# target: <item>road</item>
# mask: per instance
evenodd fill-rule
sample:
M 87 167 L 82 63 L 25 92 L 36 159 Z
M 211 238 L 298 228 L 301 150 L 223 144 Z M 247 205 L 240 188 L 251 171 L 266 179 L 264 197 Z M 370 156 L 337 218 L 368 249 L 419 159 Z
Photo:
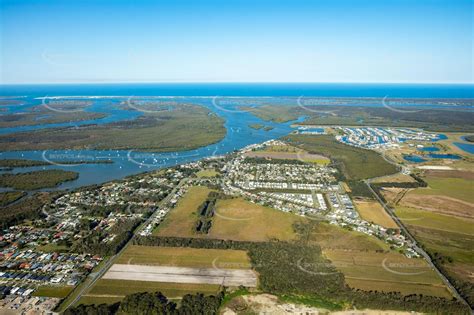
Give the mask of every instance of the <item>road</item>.
M 383 178 L 388 176 L 382 176 L 380 177 L 373 178 L 364 181 L 370 190 L 377 200 L 396 223 L 400 228 L 400 229 L 413 244 L 415 249 L 428 263 L 437 273 L 451 292 L 456 298 L 464 303 L 469 306 L 466 300 L 461 296 L 457 290 L 452 284 L 438 268 L 433 262 L 429 255 L 425 252 L 423 248 L 419 247 L 416 240 L 410 233 L 406 227 L 396 215 L 393 210 L 388 204 L 384 202 L 374 190 L 371 185 L 372 181 L 374 180 Z M 399 167 L 401 167 L 384 155 L 383 153 L 382 156 L 386 161 Z M 400 172 L 401 173 L 405 170 L 402 168 Z M 393 175 L 387 175 L 392 177 Z
M 117 258 L 124 252 L 133 241 L 137 234 L 146 226 L 150 223 L 157 214 L 159 206 L 168 203 L 175 194 L 178 189 L 187 182 L 189 178 L 183 178 L 162 201 L 160 201 L 158 206 L 155 212 L 134 231 L 132 236 L 129 240 L 118 253 L 110 257 L 100 270 L 96 272 L 89 275 L 92 279 L 88 284 L 81 288 L 79 292 L 74 299 L 70 301 L 65 305 L 61 305 L 61 309 L 64 310 L 77 303 L 84 294 L 90 290 L 93 286 L 105 273 L 114 263 Z

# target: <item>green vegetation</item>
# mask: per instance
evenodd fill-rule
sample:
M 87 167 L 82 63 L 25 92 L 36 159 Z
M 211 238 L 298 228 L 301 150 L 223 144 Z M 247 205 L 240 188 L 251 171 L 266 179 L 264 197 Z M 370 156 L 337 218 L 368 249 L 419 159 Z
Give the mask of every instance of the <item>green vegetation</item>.
M 397 291 L 406 295 L 411 294 L 419 294 L 437 296 L 450 298 L 451 295 L 439 277 L 423 259 L 410 259 L 399 253 L 395 252 L 375 252 L 336 250 L 326 250 L 324 253 L 326 257 L 330 259 L 337 269 L 344 273 L 346 281 L 351 287 L 366 290 L 375 290 L 385 292 Z M 396 271 L 391 272 L 386 269 Z
M 4 207 L 22 198 L 26 195 L 26 193 L 21 191 L 9 191 L 5 192 L 0 192 L 0 207 Z
M 0 174 L 0 187 L 11 187 L 15 189 L 22 190 L 33 190 L 52 187 L 55 187 L 62 183 L 67 181 L 71 181 L 77 179 L 79 175 L 77 172 L 60 170 L 45 170 L 29 172 L 25 173 L 5 174 Z
M 399 111 L 395 111 L 385 107 L 332 105 L 306 105 L 302 107 L 291 105 L 284 106 L 280 105 L 266 105 L 255 107 L 242 107 L 247 111 L 264 120 L 278 122 L 285 122 L 297 119 L 298 117 L 305 116 L 308 118 L 301 124 L 314 125 L 335 125 L 358 126 L 380 126 L 403 127 L 420 128 L 437 131 L 470 131 L 474 130 L 472 123 L 474 116 L 473 112 L 456 109 L 424 109 L 413 115 L 413 113 L 406 113 Z M 377 102 L 383 103 L 380 98 Z M 373 105 L 374 100 L 370 101 Z
M 247 255 L 245 251 L 237 250 L 205 249 L 200 249 L 176 247 L 166 247 L 160 248 L 153 246 L 146 246 L 130 245 L 115 263 L 122 264 L 164 265 L 181 267 L 204 268 L 212 268 L 213 263 L 224 264 L 228 269 L 236 268 L 237 269 L 250 268 L 250 263 Z
M 11 169 L 21 167 L 27 167 L 40 166 L 51 165 L 51 163 L 44 161 L 33 160 L 21 159 L 2 159 L 0 162 L 0 167 Z M 115 163 L 111 160 L 94 160 L 90 161 L 81 160 L 77 161 L 54 161 L 55 163 L 60 164 L 64 164 L 68 165 L 75 164 L 110 164 Z
M 373 151 L 349 146 L 336 141 L 334 137 L 330 135 L 291 135 L 284 138 L 293 145 L 312 153 L 321 154 L 328 157 L 338 165 L 345 176 L 350 180 L 359 180 L 388 175 L 397 172 L 397 168 L 383 159 L 379 154 Z
M 201 178 L 206 177 L 215 177 L 219 175 L 220 175 L 220 173 L 213 169 L 204 169 L 206 170 L 202 170 L 196 173 L 197 177 Z
M 312 297 L 292 295 L 280 295 L 278 299 L 286 303 L 301 304 L 306 305 L 314 307 L 321 308 L 332 311 L 342 310 L 345 307 L 341 304 L 330 301 L 317 297 Z
M 271 105 L 262 105 L 264 106 L 252 107 L 241 106 L 240 109 L 247 111 L 251 113 L 257 117 L 263 120 L 275 122 L 280 123 L 288 122 L 296 119 L 300 116 L 294 111 L 295 107 L 277 105 L 279 106 Z
M 70 244 L 73 252 L 90 253 L 94 253 L 103 256 L 110 256 L 119 252 L 127 243 L 133 235 L 133 231 L 137 228 L 142 221 L 141 219 L 136 219 L 130 220 L 124 219 L 115 225 L 105 233 L 103 233 L 99 230 L 95 230 L 91 229 L 96 225 L 92 225 L 87 221 L 83 221 L 85 226 L 90 230 L 86 237 L 77 242 Z M 112 241 L 104 243 L 103 240 L 107 238 L 110 234 L 115 235 Z
M 464 219 L 447 215 L 435 213 L 428 211 L 405 207 L 396 207 L 396 213 L 399 218 L 406 221 L 411 225 L 451 232 L 470 235 L 474 236 L 474 231 L 472 228 L 473 221 L 469 219 Z
M 0 136 L 0 144 L 3 150 L 35 150 L 58 149 L 128 149 L 162 151 L 180 151 L 194 149 L 220 141 L 225 135 L 226 131 L 223 124 L 223 120 L 202 106 L 181 104 L 171 110 L 145 114 L 134 120 L 118 122 L 100 125 L 90 125 L 77 128 L 62 128 L 48 129 L 4 135 Z
M 431 257 L 433 261 L 443 273 L 454 285 L 471 306 L 474 305 L 474 286 L 473 282 L 469 280 L 469 275 L 472 271 L 472 267 L 474 260 L 474 233 L 472 230 L 472 220 L 466 219 L 405 207 L 397 207 L 396 213 L 414 236 Z
M 74 286 L 41 286 L 36 290 L 34 291 L 33 295 L 36 296 L 60 298 L 64 298 L 72 291 L 73 287 Z
M 108 115 L 104 113 L 81 111 L 71 111 L 66 113 L 62 112 L 57 112 L 39 107 L 32 107 L 34 111 L 30 111 L 12 114 L 0 115 L 0 128 L 4 128 L 22 126 L 29 126 L 45 124 L 64 123 L 69 122 L 100 119 L 105 117 Z
M 212 238 L 246 241 L 267 241 L 272 239 L 287 240 L 291 240 L 297 238 L 292 226 L 296 222 L 303 221 L 305 219 L 293 214 L 280 211 L 271 208 L 258 205 L 247 201 L 241 198 L 233 198 L 235 199 L 218 200 L 216 207 L 216 213 L 213 220 L 213 225 L 208 235 Z
M 265 126 L 262 124 L 249 124 L 248 126 L 253 129 L 259 130 L 263 128 Z
M 31 196 L 25 198 L 19 202 L 0 208 L 0 227 L 3 229 L 16 224 L 23 222 L 24 220 L 31 219 L 39 218 L 41 215 L 41 209 L 43 205 L 49 203 L 51 199 L 51 193 L 38 193 Z
M 50 164 L 45 161 L 32 160 L 22 159 L 0 159 L 0 167 L 9 168 L 21 167 L 25 167 L 40 166 L 48 165 Z
M 92 298 L 111 297 L 117 299 L 115 300 L 122 299 L 127 295 L 142 292 L 154 292 L 159 291 L 168 296 L 174 298 L 179 298 L 186 294 L 193 293 L 197 293 L 216 294 L 221 286 L 212 284 L 199 284 L 177 283 L 154 282 L 150 281 L 113 280 L 111 279 L 100 279 L 95 284 L 91 291 L 90 291 L 83 297 L 86 299 Z M 85 302 L 79 300 L 79 304 Z
M 195 236 L 196 232 L 195 229 L 195 225 L 198 218 L 197 211 L 198 207 L 204 202 L 211 191 L 209 188 L 200 186 L 194 186 L 189 188 L 183 197 L 179 200 L 177 205 L 170 212 L 154 233 L 163 236 Z
M 428 188 L 419 189 L 415 190 L 414 194 L 433 195 L 444 195 L 469 202 L 474 203 L 474 196 L 472 188 L 472 180 L 465 179 L 461 178 L 442 178 L 428 177 L 424 179 L 428 184 Z
M 247 250 L 253 267 L 259 275 L 259 288 L 264 292 L 270 292 L 277 295 L 301 296 L 320 299 L 333 304 L 345 305 L 349 308 L 365 309 L 363 308 L 401 310 L 411 309 L 409 310 L 424 312 L 468 314 L 470 309 L 458 301 L 438 297 L 419 295 L 404 295 L 398 292 L 385 293 L 385 292 L 354 290 L 347 287 L 344 280 L 344 275 L 336 270 L 328 260 L 323 257 L 320 248 L 303 241 L 291 243 L 285 242 L 242 242 L 211 239 L 163 237 L 152 237 L 140 237 L 135 240 L 136 244 L 162 246 L 225 249 L 232 249 Z
M 215 206 L 218 196 L 219 198 L 219 193 L 211 191 L 208 195 L 205 201 L 198 207 L 196 212 L 198 216 L 198 219 L 195 225 L 195 232 L 200 233 L 207 234 L 212 226 L 212 219 L 214 215 L 215 211 Z

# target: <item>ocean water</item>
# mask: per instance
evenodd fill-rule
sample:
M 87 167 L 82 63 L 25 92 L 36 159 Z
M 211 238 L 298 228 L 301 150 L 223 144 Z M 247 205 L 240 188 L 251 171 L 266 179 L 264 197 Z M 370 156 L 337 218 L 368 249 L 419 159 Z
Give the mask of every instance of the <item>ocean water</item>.
M 28 85 L 0 85 L 0 96 L 20 96 L 24 95 L 35 96 L 82 95 L 86 96 L 105 95 L 130 96 L 214 96 L 291 96 L 295 97 L 304 96 L 337 97 L 382 97 L 386 96 L 393 97 L 418 98 L 474 98 L 474 85 L 470 84 L 375 84 L 333 83 L 146 83 L 138 83 L 134 84 L 128 83 L 121 84 L 56 84 Z
M 79 172 L 79 179 L 61 185 L 56 189 L 70 189 L 86 185 L 97 184 L 146 171 L 198 160 L 205 157 L 225 154 L 249 145 L 284 136 L 293 131 L 292 122 L 278 123 L 265 122 L 249 113 L 240 111 L 238 107 L 242 103 L 227 101 L 225 106 L 216 106 L 215 98 L 227 97 L 231 101 L 235 97 L 274 97 L 273 101 L 280 99 L 285 103 L 284 97 L 308 97 L 312 96 L 329 97 L 365 97 L 448 98 L 474 98 L 473 85 L 417 85 L 395 84 L 353 84 L 265 83 L 258 84 L 238 83 L 205 83 L 199 84 L 181 83 L 161 84 L 96 84 L 32 85 L 0 85 L 0 99 L 4 100 L 9 96 L 21 101 L 21 105 L 2 105 L 3 113 L 18 113 L 43 103 L 40 97 L 69 96 L 122 96 L 120 100 L 109 98 L 92 98 L 94 103 L 87 111 L 103 112 L 108 114 L 107 118 L 85 121 L 10 128 L 0 128 L 0 134 L 54 127 L 75 126 L 94 123 L 101 124 L 137 118 L 141 113 L 137 111 L 132 111 L 128 108 L 113 107 L 112 105 L 133 96 L 155 96 L 174 97 L 178 101 L 199 103 L 225 119 L 227 134 L 223 140 L 218 143 L 194 150 L 165 153 L 156 153 L 121 150 L 116 151 L 80 150 L 0 152 L 0 158 L 24 158 L 50 161 L 51 165 L 37 168 L 14 169 L 13 173 L 40 169 L 57 168 Z M 62 165 L 56 163 L 52 156 L 61 157 L 55 160 L 112 160 L 114 164 L 96 164 Z M 247 125 L 260 123 L 274 127 L 270 131 L 252 129 Z M 384 106 L 381 104 L 367 104 L 367 106 Z

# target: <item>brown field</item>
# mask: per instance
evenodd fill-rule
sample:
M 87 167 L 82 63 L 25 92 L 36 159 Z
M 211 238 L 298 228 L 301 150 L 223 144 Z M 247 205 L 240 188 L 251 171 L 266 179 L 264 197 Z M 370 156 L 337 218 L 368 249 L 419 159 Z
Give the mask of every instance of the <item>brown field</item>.
M 156 235 L 165 236 L 188 237 L 195 237 L 197 234 L 194 229 L 198 217 L 195 212 L 198 206 L 202 204 L 206 199 L 211 190 L 209 188 L 200 186 L 195 186 L 190 188 L 179 201 L 175 208 L 171 210 L 164 220 L 153 233 Z
M 157 266 L 161 265 L 181 267 L 209 268 L 216 264 L 219 268 L 234 269 L 249 269 L 251 265 L 246 252 L 241 250 L 204 249 L 176 247 L 160 247 L 152 246 L 130 245 L 118 259 L 115 263 L 122 264 L 127 264 Z
M 424 176 L 428 177 L 447 178 L 459 178 L 471 180 L 474 180 L 474 172 L 457 170 L 428 170 L 424 172 Z
M 398 226 L 378 202 L 374 201 L 355 201 L 356 208 L 362 218 L 368 222 L 372 222 L 386 228 L 393 228 L 397 229 Z
M 318 245 L 327 250 L 332 249 L 336 250 L 339 249 L 353 251 L 366 251 L 389 250 L 389 246 L 384 242 L 372 236 L 354 231 L 349 231 L 337 226 L 331 225 L 324 222 L 319 222 L 314 226 L 310 236 L 309 241 Z
M 467 218 L 474 218 L 474 204 L 469 202 L 464 201 L 446 196 L 438 195 L 423 195 L 415 194 L 410 192 L 403 197 L 399 203 L 400 206 L 406 206 L 439 213 L 442 214 L 457 216 Z
M 213 223 L 209 233 L 210 238 L 226 239 L 244 241 L 266 241 L 275 238 L 281 240 L 292 240 L 297 238 L 292 226 L 294 222 L 305 219 L 298 216 L 248 202 L 240 198 L 225 200 L 218 200 L 216 213 L 213 219 Z
M 377 183 L 391 182 L 391 183 L 395 182 L 399 183 L 406 182 L 415 182 L 415 179 L 408 175 L 407 175 L 399 173 L 392 175 L 381 178 L 376 179 L 372 182 Z
M 352 287 L 367 290 L 375 290 L 388 292 L 393 291 L 400 292 L 403 294 L 414 294 L 414 293 L 446 297 L 452 297 L 442 282 L 442 281 L 423 259 L 410 259 L 401 254 L 395 252 L 385 253 L 381 253 L 360 251 L 324 250 L 325 257 L 328 257 L 339 270 L 344 273 L 347 283 Z
M 396 205 L 409 190 L 410 189 L 400 188 L 384 188 L 380 191 L 387 202 L 388 203 L 392 205 Z

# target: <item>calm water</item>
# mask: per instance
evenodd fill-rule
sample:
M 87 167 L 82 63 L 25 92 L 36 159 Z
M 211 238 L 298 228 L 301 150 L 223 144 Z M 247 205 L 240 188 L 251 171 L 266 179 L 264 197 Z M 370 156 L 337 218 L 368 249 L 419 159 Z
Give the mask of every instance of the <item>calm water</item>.
M 112 160 L 113 164 L 50 165 L 43 167 L 16 169 L 12 172 L 23 172 L 40 169 L 58 168 L 80 172 L 79 180 L 62 184 L 58 189 L 67 189 L 92 184 L 101 183 L 146 171 L 197 160 L 206 157 L 224 154 L 237 150 L 247 145 L 281 137 L 293 131 L 289 123 L 277 123 L 265 122 L 250 114 L 238 110 L 238 99 L 226 98 L 225 106 L 216 106 L 215 97 L 220 101 L 224 97 L 273 97 L 272 103 L 288 103 L 295 102 L 295 97 L 303 96 L 340 97 L 395 97 L 470 98 L 474 98 L 473 85 L 421 85 L 387 84 L 247 84 L 93 84 L 71 85 L 8 85 L 0 86 L 0 94 L 3 98 L 7 96 L 14 96 L 21 101 L 22 105 L 0 106 L 6 110 L 0 113 L 18 113 L 43 103 L 40 97 L 67 96 L 121 96 L 121 98 L 94 98 L 92 106 L 88 107 L 87 111 L 107 113 L 108 117 L 95 120 L 10 128 L 0 128 L 0 134 L 54 127 L 75 126 L 94 123 L 101 124 L 132 119 L 140 116 L 142 112 L 118 105 L 131 96 L 153 96 L 176 97 L 171 101 L 200 103 L 226 120 L 227 136 L 217 144 L 190 151 L 165 153 L 147 153 L 131 151 L 99 151 L 95 150 L 69 151 L 25 151 L 0 153 L 0 158 L 21 158 L 53 161 L 102 160 Z M 275 128 L 269 131 L 251 129 L 248 125 L 257 123 L 269 125 Z M 243 105 L 254 105 L 252 99 Z M 382 104 L 363 104 L 369 106 L 382 106 Z
M 427 161 L 427 160 L 419 156 L 415 155 L 405 155 L 403 158 L 407 161 L 415 163 L 421 163 Z
M 440 159 L 450 159 L 457 160 L 461 159 L 461 156 L 454 154 L 438 154 L 432 153 L 427 155 L 431 158 Z
M 474 144 L 470 143 L 466 143 L 457 142 L 453 143 L 459 148 L 464 151 L 471 154 L 474 154 Z
M 436 147 L 425 147 L 421 148 L 418 148 L 418 151 L 427 152 L 436 152 L 440 151 L 440 149 Z

